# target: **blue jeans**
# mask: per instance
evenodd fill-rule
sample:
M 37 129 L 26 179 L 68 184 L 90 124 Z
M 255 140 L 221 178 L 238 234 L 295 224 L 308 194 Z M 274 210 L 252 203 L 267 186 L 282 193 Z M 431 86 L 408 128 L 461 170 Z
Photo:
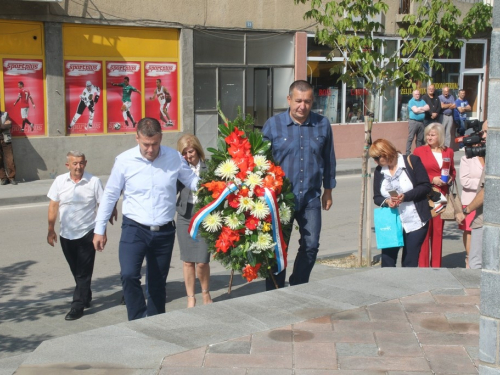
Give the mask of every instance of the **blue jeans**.
M 165 296 L 166 279 L 168 275 L 175 237 L 175 223 L 170 224 L 156 233 L 123 216 L 122 231 L 119 247 L 119 258 L 123 291 L 129 320 L 139 319 L 148 316 L 160 314 L 165 312 L 166 294 Z M 147 306 L 141 284 L 141 266 L 146 256 Z
M 429 223 L 428 221 L 424 226 L 417 230 L 408 233 L 404 230 L 403 233 L 404 243 L 401 264 L 402 262 L 402 267 L 418 267 L 419 256 L 421 248 L 427 234 Z M 393 248 L 382 249 L 381 260 L 381 267 L 396 267 L 396 264 L 400 247 Z
M 295 211 L 294 218 L 298 223 L 300 237 L 299 242 L 299 249 L 294 264 L 292 273 L 289 279 L 289 284 L 294 285 L 303 284 L 309 282 L 309 278 L 317 257 L 321 227 L 321 203 L 320 196 L 309 202 L 299 211 Z M 285 287 L 286 269 L 277 275 L 273 276 L 279 288 Z M 271 278 L 266 278 L 266 290 L 274 290 L 275 286 Z

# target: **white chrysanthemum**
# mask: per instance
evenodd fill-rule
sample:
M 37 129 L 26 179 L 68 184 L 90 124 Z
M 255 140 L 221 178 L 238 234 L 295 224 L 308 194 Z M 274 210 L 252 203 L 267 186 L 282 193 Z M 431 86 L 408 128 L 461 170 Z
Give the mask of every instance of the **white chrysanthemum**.
M 255 187 L 256 185 L 261 186 L 263 179 L 258 174 L 254 173 L 249 173 L 245 181 L 245 183 L 249 188 L 253 190 Z
M 249 197 L 240 197 L 239 200 L 239 207 L 237 211 L 239 213 L 252 209 L 254 204 L 253 200 Z
M 215 171 L 215 175 L 216 175 L 223 178 L 224 179 L 229 180 L 234 179 L 235 175 L 238 173 L 239 169 L 235 163 L 230 159 L 223 161 L 220 165 L 219 165 Z
M 257 168 L 262 171 L 266 171 L 270 168 L 270 164 L 266 157 L 263 155 L 255 155 L 254 158 L 254 162 Z
M 252 215 L 259 219 L 263 219 L 269 215 L 270 211 L 270 210 L 267 204 L 263 201 L 259 199 L 255 203 L 254 201 L 253 207 L 251 210 L 251 215 Z
M 215 232 L 219 230 L 222 226 L 222 220 L 220 212 L 215 212 L 210 214 L 204 219 L 202 223 L 204 228 L 208 231 L 211 232 Z
M 282 203 L 279 209 L 280 220 L 282 224 L 287 224 L 290 222 L 291 218 L 291 209 L 286 204 Z
M 274 245 L 273 240 L 271 235 L 267 233 L 259 233 L 256 241 L 254 244 L 255 248 L 262 251 L 262 250 L 266 250 L 273 247 Z
M 239 228 L 239 227 L 244 224 L 239 220 L 237 215 L 233 213 L 233 214 L 230 215 L 224 218 L 224 222 L 226 226 L 233 230 L 235 230 Z

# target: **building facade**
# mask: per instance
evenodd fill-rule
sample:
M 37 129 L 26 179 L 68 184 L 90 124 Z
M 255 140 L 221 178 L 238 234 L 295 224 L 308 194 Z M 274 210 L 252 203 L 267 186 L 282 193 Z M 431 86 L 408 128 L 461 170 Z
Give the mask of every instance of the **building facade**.
M 330 74 L 331 66 L 343 63 L 340 56 L 327 62 L 325 47 L 315 44 L 313 35 L 315 26 L 303 17 L 309 5 L 294 5 L 290 0 L 194 0 L 179 2 L 149 0 L 140 2 L 107 0 L 22 1 L 6 0 L 0 15 L 0 105 L 13 119 L 14 147 L 19 180 L 52 178 L 63 171 L 63 157 L 69 149 L 79 149 L 87 154 L 90 169 L 95 174 L 108 174 L 116 155 L 135 144 L 133 122 L 145 116 L 158 118 L 164 126 L 164 143 L 173 147 L 183 133 L 195 133 L 206 147 L 215 145 L 218 124 L 217 105 L 230 118 L 236 117 L 238 110 L 254 116 L 256 127 L 262 126 L 267 118 L 286 109 L 288 85 L 296 79 L 308 79 L 315 88 L 316 100 L 314 109 L 328 117 L 333 125 L 338 157 L 356 157 L 362 154 L 363 119 L 366 114 L 366 91 L 361 80 L 355 87 L 347 87 Z M 473 103 L 472 117 L 483 118 L 485 111 L 488 39 L 470 41 L 450 59 L 442 60 L 446 71 L 432 74 L 438 89 L 446 84 L 453 90 L 463 87 L 467 89 L 469 102 Z M 409 98 L 408 88 L 392 87 L 378 100 L 374 135 L 389 133 L 396 139 L 404 139 L 406 130 L 404 105 Z M 397 48 L 399 41 L 395 34 L 403 12 L 412 12 L 398 2 L 389 0 L 391 12 L 383 16 L 389 48 Z M 168 116 L 159 114 L 163 88 L 169 92 Z M 28 102 L 27 118 L 33 127 L 24 121 L 21 107 Z M 19 96 L 24 97 L 28 91 L 36 107 L 26 98 L 14 105 Z M 122 88 L 126 76 L 134 90 Z M 472 4 L 460 2 L 465 12 Z

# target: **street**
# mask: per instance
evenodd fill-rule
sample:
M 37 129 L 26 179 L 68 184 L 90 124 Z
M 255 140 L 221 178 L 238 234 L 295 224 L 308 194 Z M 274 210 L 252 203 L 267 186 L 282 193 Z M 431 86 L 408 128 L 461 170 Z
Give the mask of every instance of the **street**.
M 108 225 L 108 244 L 103 253 L 97 253 L 92 286 L 94 297 L 91 308 L 86 310 L 83 318 L 74 322 L 66 322 L 63 317 L 69 309 L 74 282 L 59 243 L 53 248 L 46 243 L 48 202 L 35 204 L 0 207 L 0 225 L 2 229 L 0 256 L 2 260 L 0 268 L 0 375 L 13 373 L 8 370 L 17 363 L 22 362 L 25 353 L 31 352 L 44 340 L 106 325 L 115 324 L 126 320 L 125 307 L 120 305 L 121 291 L 118 258 L 118 242 L 120 233 L 121 217 L 114 226 Z M 360 176 L 348 175 L 337 178 L 337 187 L 333 192 L 333 205 L 329 212 L 324 211 L 319 257 L 325 257 L 357 251 L 360 190 Z M 211 262 L 211 291 L 214 302 L 259 292 L 264 290 L 263 280 L 257 280 L 247 285 L 239 274 L 235 274 L 232 294 L 228 295 L 229 272 L 216 262 Z M 184 308 L 186 303 L 182 272 L 182 264 L 179 258 L 179 251 L 176 243 L 167 284 L 167 311 Z M 443 267 L 463 267 L 464 253 L 461 233 L 454 222 L 445 225 Z M 296 254 L 298 235 L 295 229 L 290 244 L 289 271 Z M 325 266 L 315 266 L 311 279 L 315 278 L 315 272 L 325 272 Z M 372 247 L 372 256 L 381 253 Z M 371 240 L 375 243 L 374 233 Z M 201 290 L 197 285 L 197 294 Z

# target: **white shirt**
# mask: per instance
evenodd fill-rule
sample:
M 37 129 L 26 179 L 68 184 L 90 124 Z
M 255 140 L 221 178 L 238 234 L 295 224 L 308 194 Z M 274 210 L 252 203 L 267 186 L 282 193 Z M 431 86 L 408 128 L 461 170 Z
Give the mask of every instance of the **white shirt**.
M 94 232 L 101 235 L 105 234 L 106 224 L 122 191 L 124 196 L 122 210 L 124 216 L 141 224 L 151 226 L 161 226 L 173 221 L 176 209 L 176 183 L 177 179 L 192 190 L 196 190 L 199 179 L 182 157 L 180 153 L 171 148 L 164 146 L 160 146 L 159 156 L 153 161 L 149 161 L 140 154 L 139 144 L 137 146 L 124 152 L 117 157 L 106 186 L 102 200 L 97 214 L 96 225 Z
M 398 209 L 403 227 L 406 233 L 408 233 L 419 229 L 425 225 L 421 220 L 415 205 L 412 201 L 410 202 L 403 202 L 399 205 Z M 401 194 L 413 189 L 413 185 L 406 172 L 404 171 L 400 175 L 398 180 L 399 184 L 398 193 Z M 381 195 L 385 198 L 390 198 L 388 191 L 393 189 L 388 180 L 384 179 L 381 186 Z M 398 154 L 398 163 L 397 168 L 402 169 L 406 168 L 403 155 Z M 390 172 L 388 166 L 384 166 L 380 169 L 382 174 L 390 176 Z
M 100 88 L 92 85 L 91 89 L 89 92 L 86 87 L 80 96 L 80 98 L 84 103 L 87 107 L 94 101 L 95 101 L 95 97 L 100 95 Z
M 57 176 L 51 187 L 47 195 L 52 201 L 59 202 L 60 230 L 60 235 L 64 238 L 72 240 L 81 238 L 94 228 L 95 224 L 96 210 L 103 194 L 103 188 L 100 179 L 84 171 L 81 181 L 75 183 L 70 177 L 70 172 Z

